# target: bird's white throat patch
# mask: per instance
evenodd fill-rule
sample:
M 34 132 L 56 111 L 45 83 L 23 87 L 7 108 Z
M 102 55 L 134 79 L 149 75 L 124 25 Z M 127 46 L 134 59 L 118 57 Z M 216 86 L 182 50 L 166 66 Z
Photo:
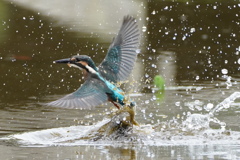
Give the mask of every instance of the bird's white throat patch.
M 90 73 L 95 74 L 96 74 L 96 71 L 91 67 L 87 65 L 85 66 L 89 71 Z
M 90 73 L 95 74 L 96 74 L 96 71 L 91 67 L 87 65 L 85 67 L 87 68 Z M 84 70 L 82 68 L 74 64 L 67 63 L 69 64 L 66 64 L 70 67 L 79 68 L 77 69 Z

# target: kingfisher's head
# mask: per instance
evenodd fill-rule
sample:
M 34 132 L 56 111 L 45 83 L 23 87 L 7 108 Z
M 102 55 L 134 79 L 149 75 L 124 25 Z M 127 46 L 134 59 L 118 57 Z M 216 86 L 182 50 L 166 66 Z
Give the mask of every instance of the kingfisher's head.
M 85 55 L 75 55 L 70 58 L 62 59 L 54 61 L 54 63 L 66 63 L 69 67 L 73 67 L 85 70 L 88 72 L 96 72 L 98 71 L 96 67 L 94 62 L 93 61 L 89 56 Z

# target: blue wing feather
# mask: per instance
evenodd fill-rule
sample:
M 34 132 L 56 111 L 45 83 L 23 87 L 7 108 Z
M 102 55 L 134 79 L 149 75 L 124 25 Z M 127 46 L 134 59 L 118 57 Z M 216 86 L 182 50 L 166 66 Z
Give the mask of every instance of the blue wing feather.
M 116 77 L 113 78 L 117 78 L 116 76 L 118 72 L 119 71 L 119 67 L 121 66 L 117 65 L 120 63 L 120 57 L 118 56 L 120 51 L 120 47 L 118 46 L 114 47 L 113 47 L 109 50 L 108 55 L 102 63 L 100 68 L 103 68 L 104 68 L 106 72 L 101 72 L 102 70 L 100 69 L 101 75 L 104 77 L 108 77 L 108 72 L 113 73 L 113 75 L 111 75 Z
M 86 80 L 84 84 L 78 89 L 74 92 L 65 96 L 62 98 L 52 102 L 48 103 L 47 105 L 65 108 L 88 109 L 93 109 L 94 107 L 102 104 L 108 100 L 108 98 L 104 90 L 100 87 L 98 86 L 102 86 L 99 84 L 103 82 L 99 80 L 92 78 L 93 79 Z
M 129 16 L 125 16 L 123 22 L 123 23 L 117 36 L 113 41 L 109 48 L 108 52 L 105 58 L 101 64 L 99 66 L 99 71 L 102 76 L 106 79 L 110 81 L 115 83 L 121 81 L 127 80 L 133 68 L 138 53 L 136 51 L 138 48 L 139 40 L 140 36 L 139 32 L 138 27 L 134 18 Z

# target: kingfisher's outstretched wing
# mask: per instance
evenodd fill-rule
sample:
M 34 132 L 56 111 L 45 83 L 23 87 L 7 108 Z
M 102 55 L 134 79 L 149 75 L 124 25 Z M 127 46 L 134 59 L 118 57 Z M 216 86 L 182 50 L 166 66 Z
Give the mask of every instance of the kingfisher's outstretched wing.
M 93 109 L 94 107 L 102 104 L 108 100 L 108 98 L 104 90 L 100 87 L 102 82 L 101 81 L 97 79 L 92 78 L 87 80 L 86 80 L 84 84 L 78 89 L 74 92 L 65 96 L 62 98 L 58 100 L 48 103 L 47 104 L 47 105 L 65 108 L 74 109 L 72 108 L 81 109 Z
M 137 52 L 138 47 L 140 38 L 140 35 L 136 21 L 133 17 L 129 16 L 125 16 L 123 20 L 123 22 L 119 32 L 117 36 L 113 41 L 109 48 L 108 52 L 105 58 L 101 64 L 99 66 L 99 71 L 104 78 L 110 81 L 115 83 L 121 81 L 127 80 L 133 68 L 138 53 Z

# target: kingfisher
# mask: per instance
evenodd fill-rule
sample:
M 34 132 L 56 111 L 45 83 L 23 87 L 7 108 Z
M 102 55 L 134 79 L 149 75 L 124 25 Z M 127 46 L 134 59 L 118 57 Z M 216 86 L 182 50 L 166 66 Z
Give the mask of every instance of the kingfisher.
M 108 101 L 112 102 L 119 110 L 121 106 L 127 105 L 131 107 L 135 106 L 135 102 L 129 100 L 122 90 L 116 85 L 121 82 L 126 81 L 130 74 L 134 66 L 137 56 L 139 52 L 138 47 L 140 39 L 140 34 L 136 20 L 136 19 L 128 15 L 129 16 L 124 16 L 122 24 L 119 31 L 117 35 L 113 40 L 109 48 L 106 56 L 97 68 L 94 62 L 89 56 L 85 55 L 75 55 L 69 58 L 54 61 L 54 63 L 62 63 L 66 64 L 70 67 L 74 67 L 82 70 L 85 82 L 74 92 L 63 97 L 55 101 L 50 102 L 48 105 L 59 107 L 67 108 L 84 109 L 92 109 Z

